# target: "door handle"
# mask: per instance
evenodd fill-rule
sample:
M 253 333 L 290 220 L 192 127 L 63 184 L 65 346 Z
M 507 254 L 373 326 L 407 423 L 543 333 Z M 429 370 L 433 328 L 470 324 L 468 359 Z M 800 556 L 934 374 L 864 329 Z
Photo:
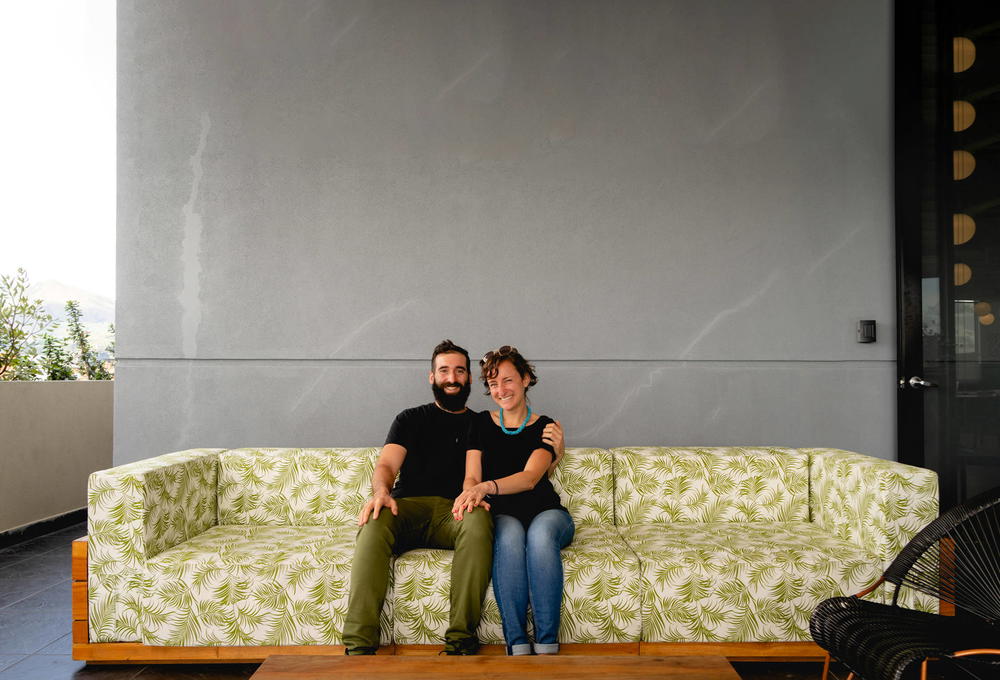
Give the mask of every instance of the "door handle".
M 913 376 L 908 380 L 908 384 L 913 388 L 928 388 L 937 387 L 937 384 L 926 380 L 919 376 Z

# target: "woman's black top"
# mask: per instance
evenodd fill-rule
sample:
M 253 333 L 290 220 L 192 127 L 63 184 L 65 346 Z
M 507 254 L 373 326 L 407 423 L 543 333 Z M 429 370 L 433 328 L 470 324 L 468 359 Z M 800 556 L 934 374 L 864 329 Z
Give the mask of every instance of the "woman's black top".
M 547 449 L 554 459 L 555 454 L 553 448 L 542 440 L 542 432 L 547 424 L 554 421 L 544 415 L 515 435 L 507 435 L 493 420 L 488 410 L 473 418 L 469 435 L 468 448 L 482 451 L 483 480 L 496 480 L 525 470 L 525 465 L 533 452 L 539 448 Z M 532 489 L 528 491 L 489 497 L 492 513 L 510 515 L 520 520 L 526 529 L 534 517 L 545 510 L 563 508 L 558 494 L 545 474 Z

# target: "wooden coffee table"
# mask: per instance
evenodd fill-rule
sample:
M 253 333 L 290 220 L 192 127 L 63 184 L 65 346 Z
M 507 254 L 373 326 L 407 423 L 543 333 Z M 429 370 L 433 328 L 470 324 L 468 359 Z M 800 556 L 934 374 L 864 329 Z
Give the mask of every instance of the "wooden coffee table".
M 530 678 L 625 680 L 651 680 L 662 679 L 685 680 L 741 680 L 724 657 L 708 656 L 692 657 L 620 656 L 483 656 L 452 657 L 444 656 L 315 656 L 275 655 L 268 657 L 250 680 L 339 680 L 438 679 L 512 680 Z

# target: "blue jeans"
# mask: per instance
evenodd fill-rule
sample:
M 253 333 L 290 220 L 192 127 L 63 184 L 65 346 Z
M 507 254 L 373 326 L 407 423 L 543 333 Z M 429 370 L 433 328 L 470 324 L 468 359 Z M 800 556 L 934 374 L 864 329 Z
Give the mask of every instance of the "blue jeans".
M 527 633 L 527 613 L 529 602 L 534 616 L 535 632 L 534 652 L 542 654 L 558 652 L 558 635 L 563 587 L 563 572 L 560 551 L 572 541 L 575 531 L 573 521 L 567 510 L 551 509 L 542 512 L 533 519 L 527 531 L 519 520 L 509 515 L 496 515 L 494 519 L 494 555 L 492 571 L 493 590 L 499 607 L 508 654 L 531 654 L 532 646 Z

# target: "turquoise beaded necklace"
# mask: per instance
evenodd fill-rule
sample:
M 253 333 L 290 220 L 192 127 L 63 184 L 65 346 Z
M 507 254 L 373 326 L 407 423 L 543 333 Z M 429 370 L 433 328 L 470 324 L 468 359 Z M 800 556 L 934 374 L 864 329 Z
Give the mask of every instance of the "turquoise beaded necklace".
M 499 425 L 504 434 L 511 435 L 516 435 L 522 432 L 528 423 L 532 415 L 532 411 L 530 405 L 527 408 L 527 414 L 524 420 L 519 427 L 513 430 L 508 430 L 504 425 L 503 407 L 500 407 L 499 421 Z

